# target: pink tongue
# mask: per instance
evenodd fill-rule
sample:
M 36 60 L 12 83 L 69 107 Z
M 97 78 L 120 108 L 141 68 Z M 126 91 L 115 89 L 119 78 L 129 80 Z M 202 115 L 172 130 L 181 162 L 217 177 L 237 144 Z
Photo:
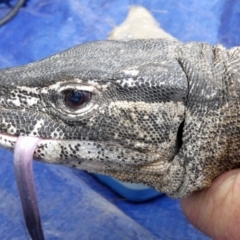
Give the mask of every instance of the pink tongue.
M 22 205 L 23 212 L 27 228 L 30 235 L 33 240 L 43 240 L 44 238 L 40 217 L 37 199 L 34 180 L 32 164 L 33 154 L 37 146 L 41 139 L 34 137 L 28 137 L 20 136 L 17 140 L 14 151 L 14 166 L 16 179 L 19 193 Z

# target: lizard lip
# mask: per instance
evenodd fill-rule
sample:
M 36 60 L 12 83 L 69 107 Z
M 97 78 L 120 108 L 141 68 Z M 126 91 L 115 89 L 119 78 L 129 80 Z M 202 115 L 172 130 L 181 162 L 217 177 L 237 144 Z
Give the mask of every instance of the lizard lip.
M 11 151 L 14 151 L 15 145 L 19 136 L 15 135 L 6 134 L 4 133 L 0 133 L 0 147 L 2 147 Z M 44 160 L 41 155 L 37 155 L 36 152 L 38 148 L 43 146 L 44 144 L 48 144 L 53 142 L 52 139 L 45 139 L 34 136 L 25 136 L 27 139 L 27 137 L 31 138 L 35 138 L 35 137 L 40 139 L 40 141 L 36 147 L 34 155 L 34 159 L 39 160 L 41 159 L 43 162 Z M 52 163 L 56 163 L 57 158 L 56 155 Z M 50 162 L 52 161 L 48 161 L 46 162 Z M 48 157 L 50 157 L 49 155 Z
M 4 133 L 0 133 L 0 146 L 7 149 L 12 150 L 13 150 L 18 137 L 20 136 L 16 135 L 12 135 Z
M 4 148 L 11 149 L 13 149 L 18 137 L 18 136 L 11 135 L 7 134 L 0 133 L 0 146 Z

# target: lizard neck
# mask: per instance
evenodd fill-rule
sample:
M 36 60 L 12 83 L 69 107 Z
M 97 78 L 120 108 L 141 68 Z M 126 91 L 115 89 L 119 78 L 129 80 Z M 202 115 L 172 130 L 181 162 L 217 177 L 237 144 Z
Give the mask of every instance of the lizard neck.
M 189 87 L 188 92 L 188 97 L 186 105 L 186 112 L 183 135 L 183 143 L 178 158 L 185 158 L 185 171 L 196 174 L 187 174 L 181 187 L 177 192 L 188 192 L 188 189 L 198 189 L 203 186 L 208 187 L 211 183 L 212 179 L 229 169 L 239 167 L 240 131 L 240 52 L 240 48 L 235 48 L 228 50 L 220 45 L 212 46 L 205 44 L 194 45 L 196 43 L 189 43 L 185 45 L 191 47 L 187 50 L 191 51 L 191 59 L 184 57 L 180 59 L 181 65 L 186 73 Z M 186 56 L 190 53 L 185 52 Z

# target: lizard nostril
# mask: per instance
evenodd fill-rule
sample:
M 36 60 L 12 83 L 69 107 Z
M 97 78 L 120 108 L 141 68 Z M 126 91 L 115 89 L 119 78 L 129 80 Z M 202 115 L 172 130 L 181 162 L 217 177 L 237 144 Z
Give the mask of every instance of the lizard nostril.
M 184 121 L 184 119 L 179 126 L 177 134 L 176 143 L 176 154 L 178 153 L 183 143 L 182 139 L 183 135 Z

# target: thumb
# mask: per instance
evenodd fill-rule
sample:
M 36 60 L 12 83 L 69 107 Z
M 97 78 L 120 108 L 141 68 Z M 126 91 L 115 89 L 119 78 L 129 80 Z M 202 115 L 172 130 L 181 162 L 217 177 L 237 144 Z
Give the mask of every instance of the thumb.
M 184 213 L 189 220 L 194 226 L 207 235 L 214 239 L 223 239 L 240 240 L 240 169 L 236 169 L 225 173 L 220 176 L 214 180 L 210 188 L 197 192 L 181 200 L 181 205 Z

